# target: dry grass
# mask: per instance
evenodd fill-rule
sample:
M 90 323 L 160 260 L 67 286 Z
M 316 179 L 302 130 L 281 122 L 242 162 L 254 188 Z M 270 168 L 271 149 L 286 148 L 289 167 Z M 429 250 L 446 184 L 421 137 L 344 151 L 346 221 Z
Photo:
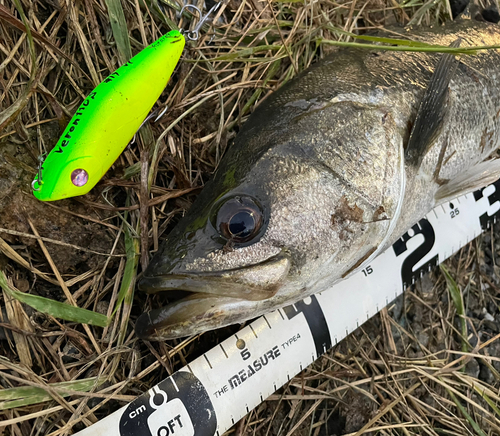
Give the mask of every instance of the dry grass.
M 136 339 L 131 326 L 142 311 L 158 304 L 159 298 L 133 294 L 138 265 L 147 265 L 147 251 L 154 252 L 216 167 L 227 146 L 259 100 L 334 48 L 316 43 L 321 39 L 347 41 L 351 38 L 332 29 L 361 33 L 381 26 L 411 23 L 429 25 L 450 17 L 447 1 L 345 0 L 283 1 L 229 0 L 218 13 L 214 34 L 207 27 L 198 43 L 189 44 L 172 79 L 157 105 L 170 108 L 157 124 L 147 126 L 91 194 L 85 197 L 51 204 L 35 202 L 28 191 L 37 165 L 37 157 L 49 151 L 80 102 L 99 82 L 129 57 L 170 29 L 173 22 L 186 29 L 190 24 L 189 16 L 176 17 L 177 3 L 164 0 L 66 0 L 0 0 L 0 188 L 0 268 L 19 291 L 63 301 L 113 318 L 105 329 L 61 320 L 35 312 L 3 292 L 0 301 L 0 436 L 67 435 L 110 413 L 226 337 L 233 328 L 166 343 L 152 344 Z M 465 339 L 443 277 L 411 292 L 370 321 L 236 425 L 231 433 L 264 435 L 403 434 L 449 435 L 500 435 L 500 386 L 499 295 L 495 257 L 498 248 L 490 237 L 491 251 L 477 243 L 468 246 L 447 266 L 464 295 Z

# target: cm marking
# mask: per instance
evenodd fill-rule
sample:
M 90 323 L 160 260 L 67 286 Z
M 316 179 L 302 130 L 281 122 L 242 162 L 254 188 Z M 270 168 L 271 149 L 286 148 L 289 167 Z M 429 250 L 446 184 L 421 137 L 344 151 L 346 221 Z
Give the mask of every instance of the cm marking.
M 141 413 L 146 411 L 146 409 L 145 405 L 141 405 L 136 409 L 129 413 L 129 417 L 132 419 L 136 418 L 137 416 L 141 414 Z

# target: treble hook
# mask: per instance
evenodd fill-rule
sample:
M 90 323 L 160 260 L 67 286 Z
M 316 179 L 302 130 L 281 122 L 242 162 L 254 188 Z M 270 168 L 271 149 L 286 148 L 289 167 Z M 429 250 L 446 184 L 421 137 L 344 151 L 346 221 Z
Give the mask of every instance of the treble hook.
M 39 163 L 38 166 L 38 171 L 37 178 L 32 181 L 31 186 L 33 191 L 39 191 L 41 190 L 42 178 L 42 166 L 44 159 L 44 155 L 39 155 L 38 158 Z M 35 188 L 35 183 L 37 183 L 37 181 L 39 186 L 36 190 Z
M 146 123 L 147 122 L 156 116 L 156 117 L 152 123 L 156 123 L 166 112 L 169 106 L 165 106 L 165 107 L 160 113 L 158 109 L 153 110 L 144 120 L 139 127 L 137 131 L 134 135 L 132 139 L 129 144 L 130 145 L 134 144 L 136 140 L 137 133 Z
M 185 9 L 189 9 L 189 8 L 193 9 L 198 12 L 200 18 L 199 22 L 193 30 L 189 31 L 184 31 L 187 38 L 193 41 L 199 40 L 199 32 L 201 28 L 205 23 L 210 15 L 214 13 L 219 9 L 223 2 L 221 1 L 216 3 L 203 17 L 201 10 L 195 5 L 189 4 L 184 5 L 180 12 L 181 16 Z

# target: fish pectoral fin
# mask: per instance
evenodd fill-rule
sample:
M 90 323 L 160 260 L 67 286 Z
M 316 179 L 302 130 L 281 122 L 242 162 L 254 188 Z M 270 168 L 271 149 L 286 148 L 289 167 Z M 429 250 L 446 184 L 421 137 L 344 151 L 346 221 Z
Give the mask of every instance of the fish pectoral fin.
M 432 76 L 428 87 L 420 104 L 405 152 L 405 161 L 410 164 L 418 168 L 430 147 L 442 129 L 444 120 L 448 107 L 447 103 L 449 86 L 450 81 L 454 74 L 460 61 L 453 54 L 443 54 L 440 59 Z M 459 47 L 462 39 L 457 39 L 449 47 Z
M 456 197 L 486 186 L 494 182 L 500 178 L 500 159 L 494 159 L 475 165 L 440 187 L 435 194 L 436 203 L 443 203 Z

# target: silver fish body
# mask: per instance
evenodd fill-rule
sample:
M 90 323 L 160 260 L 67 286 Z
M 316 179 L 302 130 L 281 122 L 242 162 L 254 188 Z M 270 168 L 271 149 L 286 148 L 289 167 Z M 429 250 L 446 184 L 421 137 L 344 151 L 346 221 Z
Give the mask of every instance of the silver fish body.
M 253 318 L 326 289 L 358 269 L 392 243 L 438 203 L 487 183 L 500 175 L 497 163 L 483 163 L 500 145 L 500 54 L 496 49 L 461 57 L 452 75 L 438 114 L 419 112 L 442 54 L 342 49 L 308 69 L 262 102 L 242 129 L 213 176 L 187 214 L 174 229 L 141 278 L 139 287 L 149 292 L 177 289 L 191 291 L 192 295 L 141 316 L 136 323 L 136 333 L 144 338 L 164 339 L 188 335 Z M 500 26 L 464 21 L 437 28 L 412 32 L 412 39 L 448 46 L 459 39 L 461 47 L 500 44 Z M 423 140 L 411 131 L 418 115 L 423 115 L 424 127 L 428 121 L 437 125 L 415 161 L 410 149 Z

